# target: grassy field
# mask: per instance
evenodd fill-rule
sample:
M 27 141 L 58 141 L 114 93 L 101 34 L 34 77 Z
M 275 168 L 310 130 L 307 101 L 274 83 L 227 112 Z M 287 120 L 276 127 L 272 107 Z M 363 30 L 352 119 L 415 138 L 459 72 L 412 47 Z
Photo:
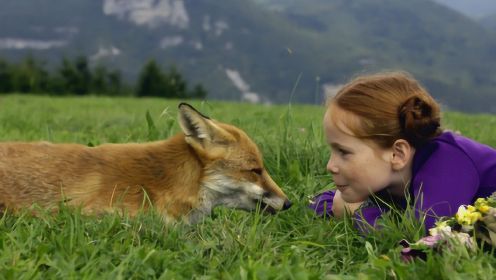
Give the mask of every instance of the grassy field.
M 248 132 L 263 151 L 266 165 L 272 176 L 295 204 L 290 210 L 271 216 L 220 208 L 216 209 L 213 216 L 194 226 L 180 225 L 166 226 L 156 214 L 149 213 L 133 218 L 110 215 L 99 217 L 83 216 L 75 209 L 64 209 L 56 215 L 43 214 L 33 218 L 28 212 L 15 216 L 7 214 L 0 217 L 0 279 L 265 279 L 495 279 L 496 258 L 490 253 L 479 250 L 471 254 L 463 248 L 453 248 L 450 252 L 433 253 L 424 261 L 405 263 L 400 260 L 398 240 L 414 241 L 422 235 L 422 227 L 406 214 L 395 221 L 391 216 L 383 221 L 384 229 L 364 237 L 357 234 L 350 222 L 317 218 L 307 209 L 308 197 L 317 192 L 332 187 L 332 179 L 324 170 L 329 152 L 324 142 L 321 125 L 322 107 L 293 105 L 271 106 L 213 102 L 192 102 L 200 111 L 218 120 L 234 124 Z M 0 96 L 0 140 L 45 140 L 55 142 L 75 142 L 90 145 L 106 143 L 144 142 L 150 140 L 164 139 L 179 131 L 176 121 L 178 101 L 157 99 L 97 98 L 58 98 L 15 96 Z M 471 116 L 457 113 L 445 113 L 445 126 L 496 148 L 496 116 L 484 115 Z

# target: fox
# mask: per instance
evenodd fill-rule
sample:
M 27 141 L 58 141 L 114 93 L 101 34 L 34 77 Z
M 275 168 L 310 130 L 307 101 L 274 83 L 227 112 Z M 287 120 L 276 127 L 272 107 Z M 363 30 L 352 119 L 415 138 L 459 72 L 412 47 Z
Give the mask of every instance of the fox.
M 265 213 L 274 213 L 291 207 L 291 202 L 283 191 L 271 177 L 264 166 L 261 152 L 252 139 L 240 128 L 207 117 L 187 103 L 179 103 L 178 108 L 178 121 L 181 131 L 166 140 L 141 143 L 104 144 L 92 147 L 73 143 L 27 142 L 0 142 L 0 210 L 16 212 L 34 205 L 55 211 L 62 205 L 79 207 L 84 214 L 99 214 L 119 212 L 134 216 L 140 211 L 154 209 L 167 223 L 181 221 L 192 224 L 210 215 L 215 207 L 221 206 L 250 211 L 260 209 Z

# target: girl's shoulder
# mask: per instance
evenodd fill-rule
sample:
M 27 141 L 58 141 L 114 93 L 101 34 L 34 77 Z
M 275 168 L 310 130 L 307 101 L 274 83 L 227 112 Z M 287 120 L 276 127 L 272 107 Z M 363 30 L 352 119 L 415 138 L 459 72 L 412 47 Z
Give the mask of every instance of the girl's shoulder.
M 429 163 L 430 166 L 434 165 L 443 166 L 450 169 L 454 172 L 457 172 L 457 166 L 466 164 L 466 162 L 470 162 L 478 172 L 490 169 L 494 170 L 496 166 L 496 149 L 456 133 L 449 131 L 442 132 L 442 134 L 418 149 L 415 154 L 413 166 L 414 172 L 419 170 L 424 164 Z
M 432 140 L 438 146 L 444 147 L 445 146 L 449 149 L 457 149 L 462 151 L 470 158 L 475 159 L 479 161 L 484 158 L 496 160 L 496 149 L 487 145 L 478 142 L 474 140 L 459 134 L 449 131 L 445 131 L 439 136 Z

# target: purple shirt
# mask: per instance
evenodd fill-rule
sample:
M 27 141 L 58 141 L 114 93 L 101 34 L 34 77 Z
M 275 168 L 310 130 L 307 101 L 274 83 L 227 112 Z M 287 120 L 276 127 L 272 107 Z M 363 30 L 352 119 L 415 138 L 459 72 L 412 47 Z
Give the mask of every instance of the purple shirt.
M 445 132 L 416 150 L 413 161 L 412 172 L 412 178 L 409 189 L 410 194 L 414 201 L 417 217 L 426 215 L 425 224 L 427 229 L 433 227 L 437 217 L 454 215 L 461 204 L 472 204 L 478 197 L 487 197 L 496 191 L 496 150 L 492 148 L 465 137 L 449 132 Z M 363 222 L 374 226 L 377 220 L 386 209 L 375 206 L 367 206 L 355 213 L 359 228 L 363 231 Z M 315 197 L 315 201 L 310 206 L 319 215 L 325 214 L 330 215 L 332 206 L 333 191 L 328 191 Z

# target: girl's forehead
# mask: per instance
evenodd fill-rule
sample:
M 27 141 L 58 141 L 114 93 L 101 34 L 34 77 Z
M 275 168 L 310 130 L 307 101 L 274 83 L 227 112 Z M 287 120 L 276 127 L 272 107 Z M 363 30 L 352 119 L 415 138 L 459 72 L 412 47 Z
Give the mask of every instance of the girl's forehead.
M 355 137 L 358 135 L 353 131 L 355 131 L 360 122 L 359 117 L 336 106 L 330 106 L 328 108 L 324 116 L 324 127 L 332 129 L 334 128 L 345 134 L 349 136 Z
M 324 116 L 324 126 L 329 143 L 335 143 L 347 146 L 364 145 L 376 150 L 379 146 L 372 140 L 359 137 L 354 131 L 360 131 L 361 125 L 359 117 L 352 113 L 341 109 L 335 106 L 331 107 L 333 108 L 327 110 Z

